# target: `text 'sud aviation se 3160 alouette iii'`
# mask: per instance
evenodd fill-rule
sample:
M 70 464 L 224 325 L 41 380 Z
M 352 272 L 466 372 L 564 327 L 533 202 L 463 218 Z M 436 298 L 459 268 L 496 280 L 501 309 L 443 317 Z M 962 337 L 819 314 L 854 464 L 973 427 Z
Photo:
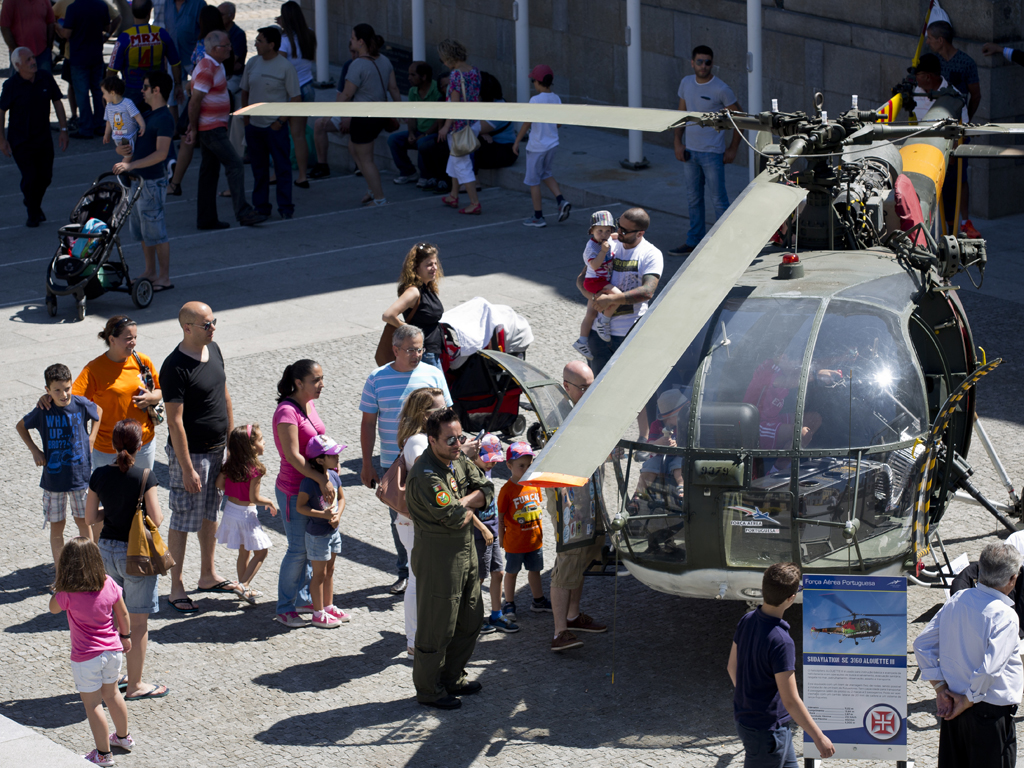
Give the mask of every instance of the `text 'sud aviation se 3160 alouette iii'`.
M 1011 488 L 1009 504 L 990 503 L 970 484 L 967 460 L 975 428 L 975 382 L 997 364 L 982 360 L 953 280 L 984 277 L 986 242 L 944 232 L 940 193 L 947 173 L 955 173 L 956 157 L 1021 155 L 1013 148 L 961 143 L 964 137 L 1024 133 L 1024 125 L 960 125 L 963 97 L 950 89 L 937 94 L 924 122 L 893 123 L 896 102 L 912 100 L 910 84 L 885 109 L 826 114 L 819 94 L 814 112 L 706 113 L 615 107 L 497 103 L 298 103 L 254 105 L 241 111 L 248 114 L 511 120 L 655 131 L 691 124 L 756 132 L 757 175 L 662 290 L 579 403 L 571 409 L 557 380 L 516 357 L 484 352 L 516 380 L 533 404 L 547 442 L 525 480 L 531 484 L 589 490 L 622 561 L 633 575 L 654 589 L 678 595 L 758 601 L 763 568 L 776 561 L 797 561 L 807 573 L 912 574 L 936 538 L 938 525 L 956 490 L 967 491 L 1011 528 L 1007 513 L 1020 517 L 1019 502 Z M 688 401 L 678 418 L 674 448 L 626 440 L 641 408 L 670 388 Z M 640 473 L 654 467 L 641 495 L 634 494 Z M 667 472 L 682 468 L 682 489 Z

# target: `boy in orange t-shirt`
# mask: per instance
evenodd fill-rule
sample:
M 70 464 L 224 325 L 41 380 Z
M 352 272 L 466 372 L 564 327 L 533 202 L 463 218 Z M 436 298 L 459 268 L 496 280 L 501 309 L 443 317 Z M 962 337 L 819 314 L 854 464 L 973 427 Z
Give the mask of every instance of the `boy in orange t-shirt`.
M 539 488 L 519 483 L 535 456 L 527 442 L 514 442 L 506 450 L 506 460 L 512 479 L 504 484 L 498 498 L 499 540 L 506 553 L 504 588 L 505 602 L 502 607 L 503 616 L 513 622 L 517 621 L 515 601 L 515 588 L 518 572 L 525 567 L 533 599 L 531 610 L 536 612 L 552 610 L 550 601 L 543 595 L 540 572 L 543 568 L 542 533 L 542 520 L 543 498 Z

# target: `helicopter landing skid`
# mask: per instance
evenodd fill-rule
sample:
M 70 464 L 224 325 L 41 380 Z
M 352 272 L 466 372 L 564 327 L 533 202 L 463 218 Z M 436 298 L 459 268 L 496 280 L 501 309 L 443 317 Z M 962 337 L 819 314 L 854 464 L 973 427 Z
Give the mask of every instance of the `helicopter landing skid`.
M 973 471 L 962 458 L 957 456 L 954 462 L 954 471 L 957 477 L 957 490 L 954 496 L 955 500 L 983 507 L 1013 533 L 1018 529 L 1012 517 L 1019 521 L 1024 515 L 1021 498 L 1017 494 L 1010 478 L 983 426 L 980 418 L 975 417 L 974 431 L 983 446 L 991 464 L 1008 494 L 1009 504 L 994 502 L 985 497 L 971 482 L 969 478 Z

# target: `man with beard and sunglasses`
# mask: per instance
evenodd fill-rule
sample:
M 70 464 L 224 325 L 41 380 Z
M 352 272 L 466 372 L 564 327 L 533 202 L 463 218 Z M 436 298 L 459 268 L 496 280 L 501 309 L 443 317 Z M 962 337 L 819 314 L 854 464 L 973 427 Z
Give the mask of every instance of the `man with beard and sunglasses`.
M 494 485 L 473 462 L 462 454 L 461 448 L 467 439 L 455 410 L 447 407 L 431 412 L 426 424 L 428 446 L 409 471 L 406 487 L 406 498 L 415 536 L 411 559 L 412 570 L 417 580 L 417 618 L 413 678 L 418 703 L 442 709 L 455 709 L 461 706 L 460 696 L 477 694 L 483 686 L 477 681 L 468 682 L 465 668 L 473 652 L 481 628 L 483 612 L 473 531 L 474 509 L 487 508 L 494 497 Z

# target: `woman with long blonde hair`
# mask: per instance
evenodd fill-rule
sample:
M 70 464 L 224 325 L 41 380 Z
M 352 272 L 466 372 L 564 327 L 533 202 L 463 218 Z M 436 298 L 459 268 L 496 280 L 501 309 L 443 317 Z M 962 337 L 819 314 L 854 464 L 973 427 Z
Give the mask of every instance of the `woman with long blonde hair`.
M 427 417 L 431 411 L 445 406 L 444 392 L 438 388 L 429 387 L 416 390 L 405 400 L 399 419 L 397 441 L 408 471 L 428 446 L 425 430 Z M 416 627 L 416 580 L 411 568 L 404 596 L 405 626 L 407 638 L 407 653 L 411 658 L 414 654 Z M 396 527 L 400 539 L 406 550 L 411 561 L 414 538 L 414 531 L 411 519 L 399 513 L 396 522 Z
M 411 248 L 404 260 L 398 284 L 398 298 L 382 315 L 384 322 L 397 328 L 406 323 L 422 328 L 425 350 L 421 361 L 440 369 L 444 342 L 443 333 L 439 325 L 444 309 L 438 295 L 443 274 L 437 246 L 421 241 Z

